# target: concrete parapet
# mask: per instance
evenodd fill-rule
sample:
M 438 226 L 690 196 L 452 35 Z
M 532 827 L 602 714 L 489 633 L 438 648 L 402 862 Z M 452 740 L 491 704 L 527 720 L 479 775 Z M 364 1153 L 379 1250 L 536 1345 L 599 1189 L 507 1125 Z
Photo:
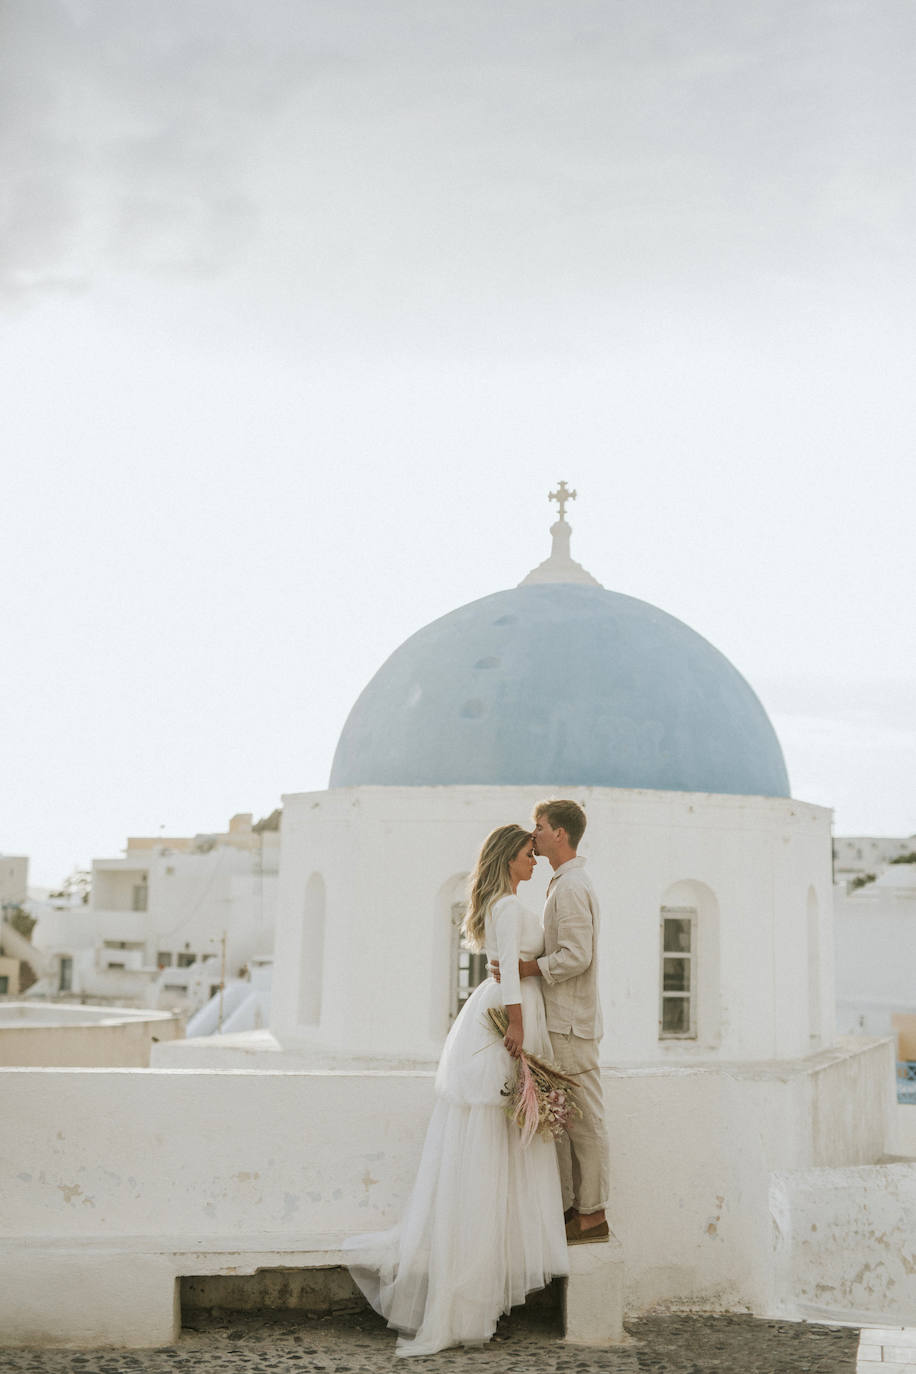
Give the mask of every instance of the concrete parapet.
M 862 1325 L 895 1322 L 908 1327 L 916 1326 L 916 1162 L 838 1169 L 817 1169 L 773 1174 L 770 1193 L 770 1206 L 774 1225 L 775 1311 L 793 1320 L 801 1319 Z
M 146 1068 L 150 1061 L 151 1048 L 160 1041 L 177 1041 L 182 1034 L 182 1019 L 170 1011 L 109 1006 L 92 1006 L 31 1002 L 2 1002 L 0 1006 L 0 1066 L 28 1068 Z

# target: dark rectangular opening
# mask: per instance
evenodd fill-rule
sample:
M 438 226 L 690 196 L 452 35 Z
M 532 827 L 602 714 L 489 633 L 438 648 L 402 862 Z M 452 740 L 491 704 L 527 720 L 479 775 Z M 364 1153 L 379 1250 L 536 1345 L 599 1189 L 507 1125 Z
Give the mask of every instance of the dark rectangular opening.
M 183 1276 L 179 1281 L 181 1324 L 197 1329 L 244 1317 L 282 1321 L 290 1318 L 321 1317 L 337 1314 L 366 1314 L 370 1312 L 367 1302 L 344 1266 L 307 1268 L 265 1268 L 248 1275 Z M 565 1279 L 555 1279 L 544 1289 L 529 1295 L 523 1309 L 513 1309 L 513 1319 L 517 1315 L 561 1329 Z

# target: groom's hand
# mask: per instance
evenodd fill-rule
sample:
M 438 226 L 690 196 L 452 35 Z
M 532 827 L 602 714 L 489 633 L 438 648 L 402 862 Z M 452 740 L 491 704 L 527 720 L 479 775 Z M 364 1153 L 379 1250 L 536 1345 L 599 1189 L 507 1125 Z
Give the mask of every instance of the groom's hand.
M 532 960 L 528 961 L 519 959 L 519 977 L 523 978 L 535 976 L 540 976 L 541 972 L 537 960 Z M 497 984 L 501 981 L 499 959 L 494 959 L 489 963 L 487 967 Z

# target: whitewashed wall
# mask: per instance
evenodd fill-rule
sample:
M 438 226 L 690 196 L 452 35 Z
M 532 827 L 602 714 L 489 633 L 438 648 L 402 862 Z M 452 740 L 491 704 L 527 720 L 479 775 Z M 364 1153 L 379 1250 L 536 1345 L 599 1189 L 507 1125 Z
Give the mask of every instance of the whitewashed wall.
M 7 1239 L 0 1247 L 0 1335 L 22 1340 L 23 1321 L 45 1320 L 49 1339 L 68 1339 L 69 1328 L 58 1313 L 56 1285 L 85 1286 L 85 1311 L 96 1302 L 96 1330 L 148 1332 L 144 1310 L 169 1313 L 175 1274 L 212 1272 L 214 1250 L 270 1254 L 327 1249 L 347 1234 L 380 1229 L 397 1218 L 412 1181 L 433 1097 L 429 1073 L 16 1070 L 0 1070 L 0 1159 L 0 1209 Z M 796 1065 L 622 1069 L 605 1074 L 612 1157 L 611 1224 L 624 1246 L 629 1308 L 638 1311 L 660 1301 L 685 1301 L 721 1309 L 744 1306 L 764 1315 L 772 1300 L 768 1191 L 770 1171 L 868 1163 L 883 1152 L 891 1062 L 888 1042 L 861 1042 Z M 134 1307 L 114 1309 L 85 1261 L 118 1256 L 121 1273 L 136 1265 Z M 144 1267 L 152 1254 L 158 1257 L 154 1275 Z
M 897 1103 L 894 1111 L 892 1130 L 888 1147 L 889 1154 L 908 1158 L 916 1162 L 916 1103 Z
M 691 1058 L 758 1059 L 795 1057 L 831 1043 L 834 1034 L 830 811 L 793 800 L 556 787 L 554 794 L 573 796 L 585 805 L 590 821 L 580 852 L 588 860 L 602 906 L 600 980 L 606 1028 L 601 1058 L 609 1064 Z M 456 879 L 469 871 L 485 833 L 509 820 L 527 824 L 539 793 L 525 787 L 380 788 L 362 787 L 284 797 L 272 1030 L 284 1044 L 317 1045 L 342 1052 L 425 1060 L 435 1059 L 447 1029 L 451 971 L 449 911 Z M 711 915 L 700 930 L 700 1038 L 696 1041 L 658 1041 L 660 906 L 692 893 Z M 535 879 L 519 893 L 531 909 L 540 909 L 550 870 L 542 860 Z

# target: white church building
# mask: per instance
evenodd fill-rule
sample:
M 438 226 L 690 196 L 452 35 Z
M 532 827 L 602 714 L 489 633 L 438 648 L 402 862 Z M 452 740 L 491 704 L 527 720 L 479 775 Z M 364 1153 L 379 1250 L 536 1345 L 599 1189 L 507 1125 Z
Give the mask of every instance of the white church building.
M 457 936 L 469 868 L 483 836 L 496 824 L 525 820 L 543 796 L 571 796 L 584 805 L 589 823 L 580 852 L 586 857 L 602 903 L 600 982 L 606 1029 L 601 1054 L 612 1144 L 612 1225 L 623 1244 L 632 1302 L 687 1300 L 771 1310 L 775 1291 L 769 1186 L 775 1171 L 873 1164 L 884 1152 L 892 1085 L 892 1052 L 887 1042 L 835 1038 L 830 810 L 792 799 L 779 741 L 757 696 L 730 662 L 698 634 L 656 607 L 604 588 L 570 557 L 570 530 L 561 507 L 550 556 L 515 588 L 473 601 L 418 631 L 384 663 L 353 707 L 338 743 L 328 791 L 285 795 L 272 1029 L 282 1047 L 321 1057 L 393 1064 L 433 1060 L 476 971 Z M 537 908 L 549 879 L 543 862 L 523 898 Z
M 481 970 L 457 943 L 466 879 L 482 839 L 496 824 L 525 821 L 544 796 L 572 796 L 585 806 L 589 824 L 582 847 L 601 901 L 600 983 L 606 1029 L 601 1053 L 611 1148 L 610 1222 L 623 1250 L 629 1311 L 665 1304 L 832 1320 L 916 1320 L 916 1267 L 909 1252 L 916 1214 L 916 1165 L 880 1163 L 890 1145 L 895 1065 L 890 1040 L 835 1036 L 830 811 L 792 798 L 780 744 L 758 697 L 727 659 L 697 633 L 656 607 L 604 588 L 571 558 L 563 483 L 551 555 L 518 584 L 447 613 L 396 648 L 356 701 L 338 743 L 328 789 L 283 797 L 270 1034 L 158 1046 L 151 1069 L 106 1085 L 104 1076 L 46 1083 L 0 1076 L 11 1119 L 31 1119 L 29 1160 L 0 1120 L 0 1149 L 13 1161 L 0 1185 L 0 1213 L 31 1240 L 27 1267 L 0 1264 L 0 1294 L 11 1283 L 0 1327 L 36 1285 L 70 1276 L 72 1321 L 95 1326 L 137 1345 L 169 1338 L 179 1276 L 337 1262 L 341 1237 L 392 1223 L 410 1186 L 432 1101 L 432 1068 L 451 1020 Z M 63 1331 L 69 1319 L 29 1298 L 32 1328 Z M 90 1272 L 67 1259 L 88 1243 L 110 1265 Z M 547 885 L 543 865 L 521 896 L 536 909 Z M 132 1327 L 103 1296 L 113 1283 L 127 1298 Z M 881 1231 L 867 1219 L 876 1194 L 884 1210 Z M 66 1115 L 66 1141 L 55 1150 L 56 1121 Z
M 792 800 L 782 752 L 766 713 L 746 681 L 711 644 L 658 608 L 603 588 L 569 557 L 569 527 L 562 518 L 553 526 L 553 554 L 514 589 L 485 597 L 421 629 L 387 660 L 354 705 L 337 747 L 328 791 L 285 796 L 273 1024 L 283 1044 L 406 1059 L 435 1058 L 468 983 L 468 963 L 456 937 L 468 872 L 483 836 L 498 823 L 530 821 L 532 805 L 545 795 L 573 796 L 590 818 L 581 852 L 588 858 L 604 911 L 600 968 L 606 1027 L 602 1058 L 607 1065 L 798 1059 L 832 1042 L 830 811 Z M 537 907 L 549 876 L 544 861 L 524 899 Z

